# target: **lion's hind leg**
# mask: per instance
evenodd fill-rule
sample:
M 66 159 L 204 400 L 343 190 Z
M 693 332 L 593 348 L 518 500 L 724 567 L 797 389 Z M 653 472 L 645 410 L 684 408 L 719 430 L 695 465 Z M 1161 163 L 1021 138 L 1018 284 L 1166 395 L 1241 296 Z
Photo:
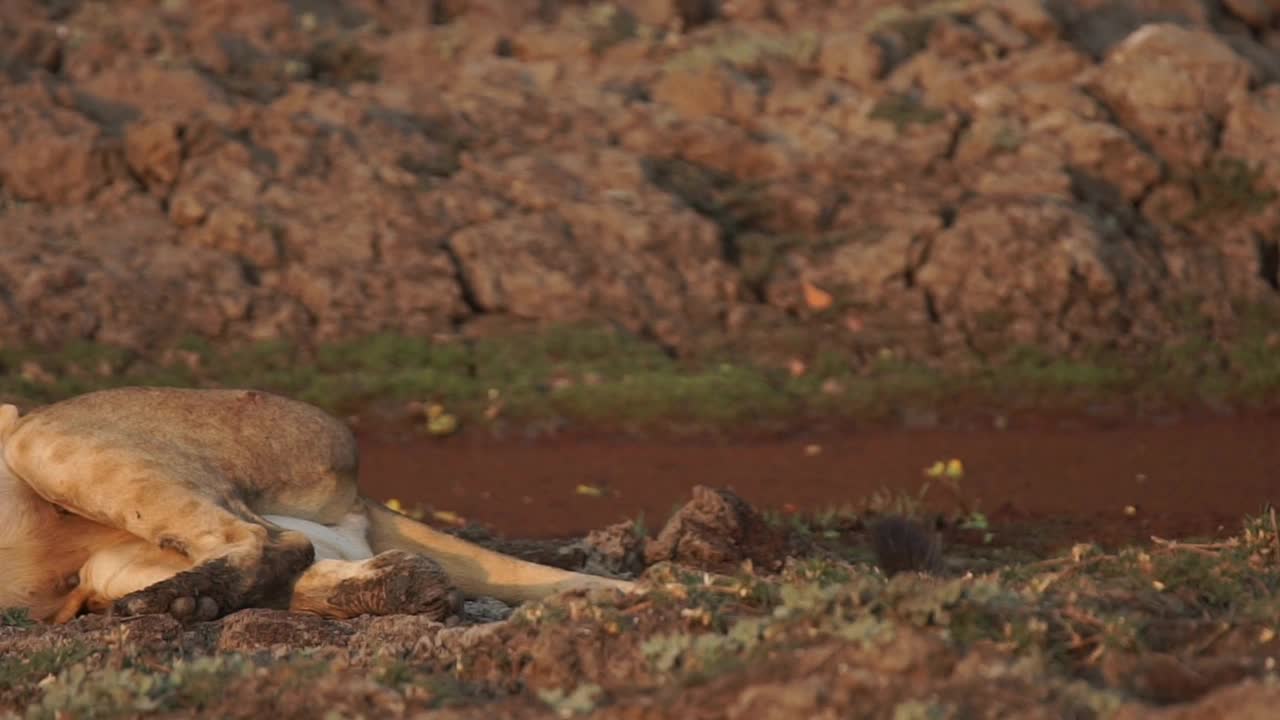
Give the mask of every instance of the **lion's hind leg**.
M 93 596 L 93 589 L 86 587 L 77 587 L 68 595 L 59 608 L 49 621 L 53 624 L 64 624 L 69 622 L 79 615 Z
M 416 614 L 442 621 L 460 610 L 461 597 L 438 564 L 422 555 L 392 549 L 360 562 L 331 559 L 320 559 L 302 573 L 294 587 L 289 610 L 297 612 L 306 612 L 339 619 L 347 619 L 362 615 Z
M 109 437 L 105 440 L 44 428 L 38 423 L 19 426 L 2 449 L 9 466 L 41 497 L 80 516 L 129 533 L 153 545 L 174 551 L 190 560 L 192 568 L 122 598 L 114 604 L 116 612 L 125 615 L 168 613 L 180 619 L 192 617 L 211 619 L 249 605 L 284 607 L 294 580 L 314 559 L 314 547 L 303 533 L 269 526 L 240 500 L 237 488 L 214 469 L 195 461 L 170 446 L 149 447 L 141 441 Z

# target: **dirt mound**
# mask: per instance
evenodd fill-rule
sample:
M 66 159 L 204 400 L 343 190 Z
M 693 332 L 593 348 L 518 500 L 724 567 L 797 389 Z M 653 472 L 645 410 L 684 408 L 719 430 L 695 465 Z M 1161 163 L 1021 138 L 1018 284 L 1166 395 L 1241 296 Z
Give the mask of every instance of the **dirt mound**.
M 387 331 L 431 336 L 515 323 L 604 319 L 689 356 L 734 347 L 781 360 L 822 347 L 860 361 L 891 354 L 922 359 L 999 354 L 1015 343 L 1063 351 L 1154 347 L 1183 332 L 1230 337 L 1246 318 L 1276 306 L 1280 165 L 1280 25 L 1267 2 L 1029 2 L 572 2 L 163 2 L 131 0 L 118 3 L 9 3 L 0 26 L 0 281 L 0 343 L 47 345 L 88 339 L 154 354 L 186 335 L 222 342 L 281 339 L 304 344 Z
M 786 533 L 768 524 L 758 511 L 731 491 L 698 485 L 692 488 L 692 500 L 676 511 L 656 537 L 645 544 L 644 555 L 646 563 L 673 562 L 715 572 L 732 572 L 747 561 L 764 571 L 777 571 L 785 558 L 789 546 Z

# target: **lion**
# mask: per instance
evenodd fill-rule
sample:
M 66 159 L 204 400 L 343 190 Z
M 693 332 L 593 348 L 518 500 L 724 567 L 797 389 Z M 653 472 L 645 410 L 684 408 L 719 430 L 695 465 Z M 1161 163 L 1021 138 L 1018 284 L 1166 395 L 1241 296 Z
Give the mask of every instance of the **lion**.
M 0 407 L 0 608 L 25 608 L 33 620 L 64 623 L 86 611 L 127 616 L 166 613 L 182 621 L 211 620 L 249 607 L 278 608 L 344 619 L 363 614 L 415 613 L 443 619 L 456 612 L 463 597 L 489 596 L 514 605 L 571 590 L 610 588 L 626 593 L 637 591 L 635 582 L 550 567 L 499 553 L 431 528 L 363 495 L 357 485 L 358 452 L 354 435 L 344 423 L 316 406 L 261 390 L 125 387 L 86 393 L 21 414 L 12 403 Z

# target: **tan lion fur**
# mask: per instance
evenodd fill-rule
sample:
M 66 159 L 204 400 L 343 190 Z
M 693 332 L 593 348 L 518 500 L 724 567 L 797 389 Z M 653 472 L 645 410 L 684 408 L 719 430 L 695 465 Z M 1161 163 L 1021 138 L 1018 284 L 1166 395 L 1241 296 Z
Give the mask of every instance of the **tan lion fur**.
M 42 621 L 65 621 L 87 606 L 91 610 L 219 615 L 249 606 L 287 607 L 343 617 L 361 607 L 380 612 L 390 606 L 365 597 L 340 608 L 332 598 L 353 597 L 351 580 L 407 574 L 430 575 L 407 554 L 429 557 L 461 593 L 518 603 L 575 588 L 608 587 L 631 591 L 633 583 L 553 568 L 497 553 L 428 527 L 361 495 L 356 485 L 358 455 L 354 436 L 343 423 L 312 405 L 259 391 L 131 387 L 93 392 L 39 408 L 22 417 L 13 404 L 0 407 L 0 607 L 24 607 Z

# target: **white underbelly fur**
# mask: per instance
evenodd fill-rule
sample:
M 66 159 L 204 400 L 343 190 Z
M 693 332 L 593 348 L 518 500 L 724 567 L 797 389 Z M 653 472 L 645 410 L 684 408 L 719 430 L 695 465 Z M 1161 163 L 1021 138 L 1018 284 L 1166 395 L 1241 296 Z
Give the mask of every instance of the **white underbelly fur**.
M 367 540 L 368 522 L 367 517 L 361 513 L 351 513 L 336 525 L 330 526 L 290 516 L 272 515 L 262 515 L 265 520 L 282 528 L 297 531 L 308 537 L 315 549 L 315 560 L 332 559 L 354 561 L 366 560 L 373 557 L 374 553 Z

